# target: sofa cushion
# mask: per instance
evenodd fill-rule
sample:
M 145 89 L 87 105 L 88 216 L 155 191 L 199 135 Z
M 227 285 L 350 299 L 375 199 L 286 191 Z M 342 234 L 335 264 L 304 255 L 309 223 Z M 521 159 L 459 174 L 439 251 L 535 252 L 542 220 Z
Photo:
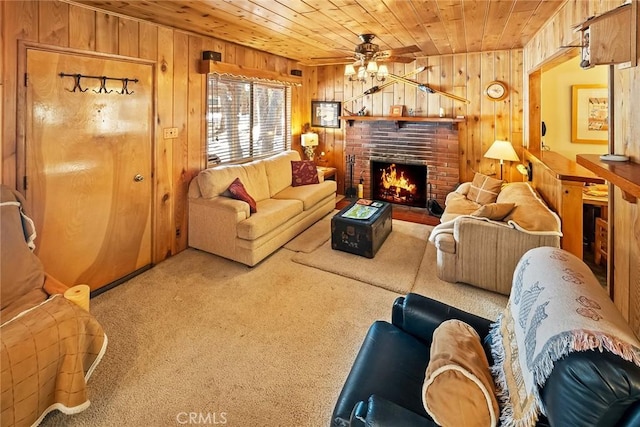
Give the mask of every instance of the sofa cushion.
M 21 296 L 6 307 L 0 311 L 0 323 L 3 324 L 12 319 L 21 313 L 35 307 L 45 301 L 49 297 L 42 287 L 37 289 L 32 289 L 26 294 Z
M 247 180 L 243 182 L 247 190 L 257 202 L 258 201 L 270 198 L 269 186 L 266 171 L 264 160 L 258 160 L 241 165 L 247 174 Z
M 268 158 L 264 160 L 270 192 L 270 195 L 273 196 L 286 188 L 291 186 L 292 182 L 292 176 L 291 161 L 300 161 L 300 155 L 297 151 L 289 150 Z
M 457 192 L 452 192 L 447 195 L 445 203 L 446 207 L 444 212 L 440 219 L 442 223 L 448 222 L 461 215 L 469 215 L 478 210 L 481 206 L 480 204 L 466 198 L 466 196 Z
M 294 187 L 319 183 L 318 172 L 314 162 L 309 160 L 304 160 L 300 161 L 291 161 L 292 177 L 292 181 L 291 185 Z
M 495 390 L 487 358 L 482 346 L 478 333 L 469 325 L 459 320 L 447 320 L 435 329 L 431 346 L 430 359 L 426 372 L 422 395 L 426 411 L 438 425 L 451 426 L 455 425 L 474 426 L 496 426 L 499 416 L 499 408 L 495 394 Z
M 327 197 L 335 193 L 337 188 L 335 181 L 322 181 L 324 182 L 312 185 L 307 185 L 295 187 L 290 186 L 274 196 L 275 199 L 294 199 L 302 201 L 304 210 L 308 210 Z
M 497 197 L 500 192 L 503 181 L 495 179 L 479 173 L 475 173 L 471 186 L 467 195 L 468 199 L 481 204 L 486 204 L 495 202 Z
M 499 221 L 503 220 L 512 210 L 515 206 L 515 203 L 491 203 L 482 206 L 471 214 L 473 216 L 485 218 L 492 220 Z
M 251 214 L 252 213 L 256 213 L 257 209 L 256 202 L 250 194 L 249 194 L 239 178 L 236 178 L 228 188 L 230 194 L 232 198 L 243 201 L 249 204 Z
M 203 170 L 198 174 L 197 179 L 200 192 L 203 198 L 211 198 L 223 195 L 231 184 L 236 178 L 240 178 L 243 183 L 247 183 L 247 175 L 245 170 L 239 165 L 226 165 Z
M 242 221 L 237 224 L 237 231 L 239 239 L 254 240 L 269 232 L 297 215 L 303 211 L 303 205 L 301 201 L 297 200 L 288 200 L 267 199 L 257 202 L 257 213 Z

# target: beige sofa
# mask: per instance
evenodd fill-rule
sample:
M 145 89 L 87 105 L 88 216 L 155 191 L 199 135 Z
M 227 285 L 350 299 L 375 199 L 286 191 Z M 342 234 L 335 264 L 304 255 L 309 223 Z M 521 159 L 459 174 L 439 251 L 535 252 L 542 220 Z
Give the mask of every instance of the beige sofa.
M 240 262 L 249 266 L 253 266 L 275 251 L 288 241 L 330 212 L 335 208 L 336 182 L 322 180 L 317 184 L 292 187 L 292 176 L 291 161 L 300 161 L 300 154 L 295 151 L 287 151 L 268 158 L 240 165 L 219 166 L 201 171 L 192 181 L 189 188 L 189 246 Z M 248 203 L 228 197 L 227 188 L 238 176 L 248 192 L 257 202 L 257 212 L 251 215 Z
M 551 211 L 533 188 L 526 182 L 517 182 L 504 185 L 497 196 L 496 203 L 514 203 L 515 205 L 508 215 L 499 221 L 472 215 L 481 205 L 465 198 L 472 183 L 462 183 L 458 189 L 447 196 L 441 222 L 432 232 L 429 239 L 437 248 L 437 274 L 440 279 L 450 282 L 462 282 L 503 294 L 509 295 L 514 271 L 518 260 L 530 249 L 542 246 L 560 247 L 561 225 L 559 217 Z

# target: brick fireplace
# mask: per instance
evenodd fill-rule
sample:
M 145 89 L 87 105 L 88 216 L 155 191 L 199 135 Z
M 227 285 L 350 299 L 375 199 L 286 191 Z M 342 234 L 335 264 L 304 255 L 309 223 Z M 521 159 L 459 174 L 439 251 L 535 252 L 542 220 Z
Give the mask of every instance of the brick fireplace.
M 386 161 L 405 164 L 421 164 L 427 166 L 427 182 L 425 188 L 430 183 L 433 197 L 443 206 L 446 195 L 454 189 L 459 181 L 459 151 L 457 123 L 444 122 L 402 122 L 399 127 L 394 121 L 361 121 L 355 120 L 352 125 L 346 125 L 345 155 L 356 155 L 353 170 L 353 186 L 357 187 L 361 177 L 364 185 L 364 198 L 372 198 L 371 161 Z M 349 188 L 348 164 L 346 170 L 345 190 Z

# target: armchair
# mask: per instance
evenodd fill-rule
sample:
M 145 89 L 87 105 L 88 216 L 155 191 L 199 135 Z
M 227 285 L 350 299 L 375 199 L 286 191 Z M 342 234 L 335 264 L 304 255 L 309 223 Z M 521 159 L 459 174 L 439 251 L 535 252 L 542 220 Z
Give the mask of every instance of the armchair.
M 1 366 L 0 379 L 2 390 L 0 425 L 5 426 L 33 426 L 38 424 L 48 412 L 56 409 L 68 414 L 80 412 L 89 406 L 86 388 L 86 382 L 103 355 L 107 344 L 107 338 L 101 326 L 92 315 L 62 296 L 67 287 L 44 272 L 42 264 L 33 252 L 35 235 L 32 222 L 24 213 L 22 195 L 3 185 L 1 189 L 0 215 L 2 239 L 0 265 L 1 310 L 0 315 Z
M 432 339 L 435 329 L 443 322 L 450 319 L 458 319 L 472 326 L 483 340 L 483 346 L 490 366 L 494 364 L 491 349 L 492 342 L 490 330 L 493 322 L 414 293 L 397 299 L 393 304 L 391 322 L 377 321 L 370 327 L 336 403 L 330 425 L 334 427 L 383 426 L 437 426 L 423 407 L 422 392 L 426 369 L 429 363 Z M 550 374 L 539 393 L 547 414 L 539 416 L 536 426 L 621 426 L 628 427 L 640 425 L 640 367 L 608 351 L 585 351 L 572 352 L 556 361 Z M 540 248 L 546 250 L 561 250 L 550 248 Z

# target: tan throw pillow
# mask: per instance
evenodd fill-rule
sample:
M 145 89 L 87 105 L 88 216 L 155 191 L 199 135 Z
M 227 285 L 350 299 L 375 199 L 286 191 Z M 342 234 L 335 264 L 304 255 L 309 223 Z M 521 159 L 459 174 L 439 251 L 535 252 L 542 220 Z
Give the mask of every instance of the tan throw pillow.
M 490 203 L 482 206 L 471 214 L 473 216 L 485 218 L 492 220 L 500 221 L 504 219 L 512 210 L 515 206 L 515 203 Z
M 442 323 L 434 332 L 430 353 L 430 359 L 426 372 L 422 395 L 425 410 L 437 424 L 445 427 L 452 426 L 496 426 L 499 419 L 499 408 L 495 395 L 495 389 L 488 362 L 477 332 L 470 325 L 458 320 L 449 320 Z
M 500 192 L 503 181 L 492 178 L 480 173 L 476 173 L 470 187 L 467 197 L 470 200 L 483 205 L 495 202 L 497 197 Z

